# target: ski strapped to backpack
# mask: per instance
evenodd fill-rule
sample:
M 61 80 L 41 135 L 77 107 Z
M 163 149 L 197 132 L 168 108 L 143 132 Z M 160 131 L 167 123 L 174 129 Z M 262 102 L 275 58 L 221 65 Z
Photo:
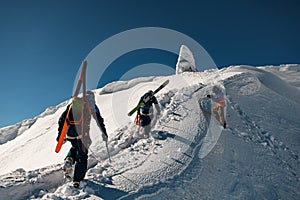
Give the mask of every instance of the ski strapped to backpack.
M 155 90 L 152 95 L 148 95 L 143 98 L 143 101 L 142 101 L 134 108 L 128 113 L 128 116 L 133 116 L 131 115 L 135 112 L 146 103 L 150 100 L 151 100 L 152 97 L 162 89 L 169 83 L 169 80 L 167 80 Z
M 59 152 L 64 142 L 66 135 L 68 127 L 68 123 L 71 124 L 82 124 L 81 129 L 82 138 L 84 138 L 86 135 L 83 134 L 89 134 L 84 131 L 84 124 L 85 116 L 84 116 L 86 112 L 85 113 L 86 105 L 89 111 L 89 114 L 91 114 L 91 109 L 89 103 L 87 105 L 85 101 L 86 97 L 86 77 L 87 61 L 83 61 L 82 66 L 81 72 L 74 92 L 72 100 L 72 104 L 70 105 L 67 113 L 67 117 L 65 118 L 63 126 L 58 142 L 56 146 L 55 151 L 57 153 Z M 72 110 L 73 118 L 74 121 L 69 121 L 68 117 L 71 111 L 71 108 L 75 110 Z M 74 115 L 78 115 L 79 114 L 75 114 L 80 112 L 81 108 L 80 119 L 74 120 Z M 84 145 L 84 142 L 82 142 L 82 147 L 86 154 L 88 150 Z M 79 93 L 81 86 L 82 88 L 82 98 L 77 97 Z M 108 156 L 111 162 L 109 150 L 107 145 L 107 141 L 106 139 L 106 144 Z
M 82 101 L 84 101 L 85 96 L 86 92 L 86 88 L 85 79 L 86 75 L 87 61 L 83 61 L 82 66 L 82 67 L 78 82 L 77 83 L 76 88 L 73 95 L 73 99 L 77 97 L 79 93 L 81 87 L 82 85 L 82 92 L 83 96 Z M 68 125 L 67 121 L 70 112 L 71 106 L 70 106 L 68 110 L 67 116 L 64 121 L 63 128 L 62 128 L 58 142 L 56 146 L 55 151 L 57 153 L 59 152 L 64 142 L 66 136 Z M 84 103 L 82 102 L 83 103 L 82 110 L 83 111 L 84 109 Z M 84 116 L 82 116 L 81 119 L 84 120 Z M 84 111 L 83 113 L 82 111 L 82 115 L 84 115 Z M 84 121 L 81 122 L 84 123 Z M 82 127 L 83 129 L 83 126 Z

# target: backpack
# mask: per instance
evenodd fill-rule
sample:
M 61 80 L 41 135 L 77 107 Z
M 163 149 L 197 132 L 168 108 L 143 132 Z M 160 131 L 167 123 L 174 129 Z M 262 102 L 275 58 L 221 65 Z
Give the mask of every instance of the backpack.
M 74 97 L 71 103 L 69 108 L 69 112 L 67 118 L 69 126 L 70 125 L 76 125 L 77 127 L 77 134 L 81 135 L 82 147 L 84 152 L 87 152 L 88 147 L 90 146 L 92 142 L 90 138 L 89 133 L 85 131 L 87 125 L 85 124 L 83 124 L 84 120 L 83 121 L 84 115 L 84 111 L 86 114 L 87 109 L 90 110 L 89 107 L 89 103 L 85 101 L 83 101 L 83 98 L 75 97 Z M 90 121 L 86 118 L 90 118 L 87 116 L 86 115 L 85 122 Z
M 146 93 L 142 96 L 140 101 L 144 102 L 144 105 L 149 107 L 150 106 L 153 104 L 153 96 L 154 98 L 152 90 L 150 93 L 150 91 Z
M 68 116 L 68 120 L 69 124 L 80 124 L 82 122 L 84 105 L 83 99 L 78 97 L 74 97 L 71 104 L 70 105 L 70 111 Z

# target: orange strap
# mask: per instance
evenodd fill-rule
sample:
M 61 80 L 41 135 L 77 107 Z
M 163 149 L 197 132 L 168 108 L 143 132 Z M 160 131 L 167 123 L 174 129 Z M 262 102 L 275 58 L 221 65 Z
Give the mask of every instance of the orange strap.
M 138 114 L 137 113 L 135 120 L 134 121 L 136 125 L 140 125 L 141 119 L 140 115 Z
M 225 100 L 224 95 L 222 95 L 222 99 L 216 104 L 218 104 L 222 107 L 225 107 Z

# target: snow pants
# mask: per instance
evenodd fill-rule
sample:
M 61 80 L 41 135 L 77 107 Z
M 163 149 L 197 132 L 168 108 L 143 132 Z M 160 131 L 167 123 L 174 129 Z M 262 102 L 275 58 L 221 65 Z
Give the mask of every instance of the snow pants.
M 83 149 L 81 140 L 79 139 L 70 140 L 72 146 L 68 153 L 67 157 L 72 157 L 73 161 L 75 161 L 75 167 L 74 171 L 73 180 L 75 182 L 79 182 L 84 179 L 87 169 L 87 157 L 88 159 L 87 153 L 85 153 Z
M 140 124 L 143 129 L 143 135 L 147 137 L 151 136 L 150 135 L 151 127 L 151 122 L 152 118 L 149 116 L 147 116 L 141 115 L 141 124 Z

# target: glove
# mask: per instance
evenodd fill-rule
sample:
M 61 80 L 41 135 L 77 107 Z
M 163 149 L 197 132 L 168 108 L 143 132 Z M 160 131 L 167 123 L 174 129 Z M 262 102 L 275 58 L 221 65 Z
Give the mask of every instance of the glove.
M 207 95 L 208 98 L 211 98 L 211 95 Z
M 108 136 L 106 134 L 102 133 L 102 135 L 103 141 L 107 142 L 108 140 Z

